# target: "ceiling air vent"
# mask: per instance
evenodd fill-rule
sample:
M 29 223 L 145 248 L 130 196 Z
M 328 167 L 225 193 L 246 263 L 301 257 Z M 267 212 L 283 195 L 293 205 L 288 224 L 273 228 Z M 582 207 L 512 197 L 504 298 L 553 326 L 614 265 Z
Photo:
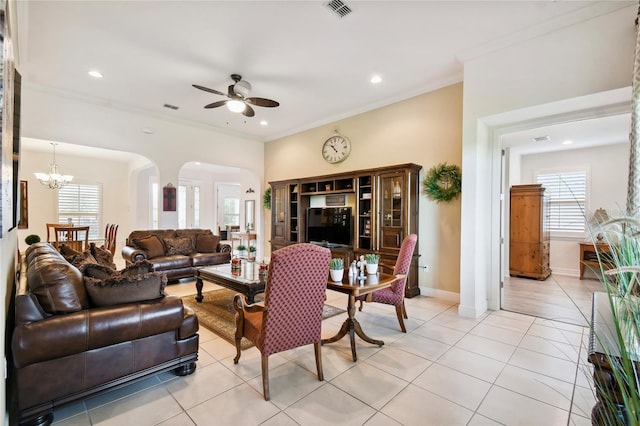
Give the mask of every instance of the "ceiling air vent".
M 166 103 L 163 106 L 166 108 L 174 110 L 176 110 L 180 107 Z
M 533 140 L 535 142 L 545 142 L 550 141 L 550 137 L 548 136 L 540 136 L 538 137 L 534 137 Z
M 341 0 L 332 0 L 324 4 L 325 6 L 335 13 L 338 17 L 342 18 L 351 13 L 352 9 L 348 6 Z

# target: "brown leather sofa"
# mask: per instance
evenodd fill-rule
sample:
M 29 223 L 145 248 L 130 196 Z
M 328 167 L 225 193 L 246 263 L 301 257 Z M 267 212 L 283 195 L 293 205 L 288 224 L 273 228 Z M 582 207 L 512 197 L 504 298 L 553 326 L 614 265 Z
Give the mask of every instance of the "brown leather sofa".
M 191 309 L 183 305 L 180 298 L 164 295 L 166 277 L 161 273 L 144 271 L 144 262 L 116 271 L 101 265 L 92 264 L 97 274 L 112 274 L 100 279 L 87 276 L 90 267 L 78 269 L 70 263 L 47 242 L 32 244 L 22 257 L 15 298 L 15 327 L 11 336 L 12 374 L 12 394 L 18 399 L 11 404 L 17 406 L 18 420 L 21 424 L 48 425 L 53 419 L 53 408 L 126 383 L 165 371 L 173 370 L 176 374 L 187 375 L 195 371 L 199 342 L 197 317 Z
M 135 230 L 130 233 L 122 250 L 122 255 L 127 265 L 138 261 L 147 260 L 153 264 L 155 270 L 164 272 L 169 280 L 176 280 L 181 278 L 194 277 L 196 268 L 231 262 L 231 246 L 227 244 L 220 244 L 220 238 L 207 229 L 183 229 L 181 230 Z

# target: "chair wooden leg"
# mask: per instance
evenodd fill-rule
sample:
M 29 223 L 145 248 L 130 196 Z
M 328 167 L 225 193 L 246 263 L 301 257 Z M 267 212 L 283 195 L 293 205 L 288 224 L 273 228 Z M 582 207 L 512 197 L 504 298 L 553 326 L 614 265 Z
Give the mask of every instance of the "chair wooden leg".
M 321 348 L 321 342 L 315 342 L 314 345 L 316 364 L 317 372 L 319 381 L 323 381 L 324 380 L 323 373 L 322 361 Z
M 395 307 L 397 316 L 400 326 L 401 329 L 403 333 L 406 333 L 406 328 L 403 319 L 403 305 L 400 305 Z
M 363 307 L 363 301 L 361 298 L 360 300 L 359 303 L 360 301 L 359 311 L 362 311 Z
M 262 372 L 263 390 L 264 398 L 266 401 L 270 401 L 269 384 L 268 361 L 268 356 L 267 356 L 263 354 L 261 356 Z
M 405 304 L 403 299 L 402 307 L 404 319 L 408 319 L 408 315 L 407 314 Z

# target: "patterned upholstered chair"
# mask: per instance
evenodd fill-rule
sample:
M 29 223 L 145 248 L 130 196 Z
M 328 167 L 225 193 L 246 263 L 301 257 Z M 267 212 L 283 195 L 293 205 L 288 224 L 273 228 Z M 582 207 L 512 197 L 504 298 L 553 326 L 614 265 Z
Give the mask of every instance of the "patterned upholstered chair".
M 417 239 L 417 234 L 410 234 L 403 240 L 393 273 L 395 275 L 402 275 L 390 287 L 376 291 L 367 295 L 356 297 L 360 302 L 359 310 L 361 311 L 363 307 L 363 301 L 380 303 L 394 305 L 401 330 L 406 333 L 406 328 L 403 320 L 408 318 L 404 302 L 404 297 L 406 280 Z
M 261 353 L 263 389 L 264 399 L 269 401 L 268 357 L 273 354 L 308 344 L 314 344 L 318 380 L 323 380 L 321 349 L 321 333 L 322 315 L 325 298 L 331 254 L 327 248 L 305 243 L 288 246 L 272 253 L 265 290 L 265 302 L 247 305 L 246 298 L 238 293 L 234 298 L 234 305 L 236 312 L 236 333 L 235 337 L 237 353 L 233 363 L 238 363 L 241 355 L 240 343 L 243 336 L 254 343 Z

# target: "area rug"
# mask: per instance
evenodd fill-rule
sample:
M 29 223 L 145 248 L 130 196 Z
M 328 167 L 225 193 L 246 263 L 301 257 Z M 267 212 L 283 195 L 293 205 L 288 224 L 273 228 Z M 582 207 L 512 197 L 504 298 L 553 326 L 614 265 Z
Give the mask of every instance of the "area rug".
M 198 303 L 193 295 L 182 297 L 183 303 L 193 309 L 197 315 L 200 326 L 203 326 L 217 334 L 235 346 L 235 311 L 233 307 L 233 297 L 238 292 L 228 289 L 219 289 L 203 293 L 203 299 L 202 303 Z M 347 311 L 330 305 L 325 304 L 323 310 L 323 319 L 329 318 Z M 243 337 L 241 344 L 241 349 L 246 349 L 253 346 L 253 343 Z M 255 297 L 256 301 L 264 300 L 262 294 Z

